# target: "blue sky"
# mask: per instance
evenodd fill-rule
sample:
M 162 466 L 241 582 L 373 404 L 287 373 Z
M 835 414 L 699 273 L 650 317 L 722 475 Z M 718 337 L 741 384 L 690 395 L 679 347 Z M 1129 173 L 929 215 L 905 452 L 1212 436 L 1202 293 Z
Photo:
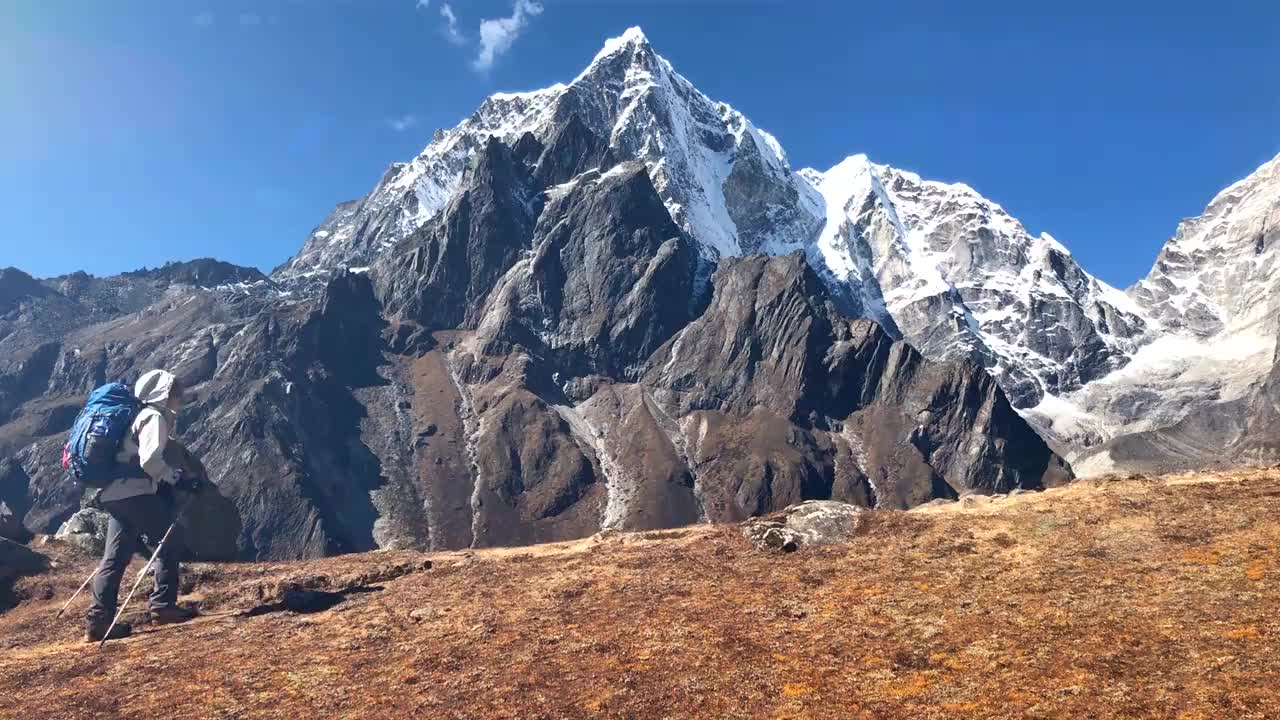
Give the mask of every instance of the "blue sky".
M 729 102 L 779 138 L 795 166 L 825 169 L 853 152 L 939 180 L 966 182 L 1022 220 L 1032 232 L 1049 231 L 1069 247 L 1090 271 L 1123 288 L 1144 274 L 1180 218 L 1197 214 L 1216 192 L 1280 152 L 1280 2 L 1194 3 L 861 2 L 544 0 L 541 11 L 506 0 L 453 0 L 453 35 L 439 0 L 94 1 L 10 0 L 0 5 L 0 212 L 4 222 L 0 261 L 44 277 L 79 269 L 104 274 L 206 255 L 270 269 L 291 255 L 336 202 L 364 195 L 390 162 L 412 158 L 436 129 L 455 125 L 493 91 L 531 89 L 570 79 L 588 63 L 605 39 L 640 24 L 657 49 L 709 96 Z M 518 14 L 515 23 L 481 23 Z

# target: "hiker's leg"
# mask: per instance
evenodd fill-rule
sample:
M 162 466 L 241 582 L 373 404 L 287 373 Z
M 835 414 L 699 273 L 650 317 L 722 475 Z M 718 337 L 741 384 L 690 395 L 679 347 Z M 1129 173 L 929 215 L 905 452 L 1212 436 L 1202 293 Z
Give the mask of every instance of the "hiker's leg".
M 172 530 L 162 546 L 153 566 L 155 582 L 148 604 L 149 608 L 154 611 L 163 608 L 176 606 L 179 587 L 179 562 L 183 552 L 183 545 L 180 527 L 176 525 L 176 508 L 173 501 L 157 495 L 144 496 L 145 501 L 140 507 L 144 529 L 153 548 L 160 543 L 172 525 Z
M 110 516 L 106 537 L 104 553 L 91 588 L 91 604 L 86 617 L 86 624 L 90 627 L 104 627 L 111 623 L 117 608 L 119 586 L 136 546 L 136 530 L 124 513 L 113 512 L 110 508 L 115 503 L 107 503 L 107 511 Z

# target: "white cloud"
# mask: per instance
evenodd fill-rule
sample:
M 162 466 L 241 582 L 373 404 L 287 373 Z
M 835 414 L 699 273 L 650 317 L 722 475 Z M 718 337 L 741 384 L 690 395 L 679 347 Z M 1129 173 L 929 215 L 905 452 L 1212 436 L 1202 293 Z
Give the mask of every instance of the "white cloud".
M 403 132 L 417 125 L 418 120 L 417 117 L 411 114 L 407 114 L 397 118 L 391 118 L 387 120 L 388 126 L 396 132 Z
M 498 56 L 508 51 L 525 27 L 529 19 L 542 13 L 544 7 L 535 0 L 515 0 L 512 15 L 508 17 L 483 20 L 480 24 L 479 34 L 480 38 L 480 53 L 473 63 L 475 69 L 483 71 L 491 68 Z
M 254 13 L 242 13 L 239 17 L 239 23 L 244 26 L 256 26 L 262 24 L 262 17 Z
M 212 12 L 204 11 L 194 17 L 193 21 L 197 26 L 204 27 L 211 26 L 214 22 L 214 16 Z
M 446 21 L 445 33 L 449 40 L 456 45 L 462 45 L 467 43 L 467 38 L 458 30 L 457 18 L 449 2 L 445 2 L 441 5 L 440 14 Z
M 430 0 L 417 0 L 415 5 L 415 9 L 420 9 L 424 10 L 429 9 Z

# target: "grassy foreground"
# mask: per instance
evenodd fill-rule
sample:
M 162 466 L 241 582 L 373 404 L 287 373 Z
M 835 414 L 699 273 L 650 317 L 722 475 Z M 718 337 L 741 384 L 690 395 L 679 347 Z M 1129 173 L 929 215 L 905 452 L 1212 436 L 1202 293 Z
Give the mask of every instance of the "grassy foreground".
M 0 718 L 972 718 L 1265 718 L 1280 714 L 1280 474 L 1275 470 L 1089 480 L 1048 492 L 934 505 L 909 512 L 875 512 L 852 544 L 781 555 L 755 551 L 732 526 L 600 536 L 577 542 L 528 548 L 433 554 L 382 552 L 287 564 L 194 565 L 186 570 L 183 602 L 199 603 L 206 615 L 188 626 L 147 628 L 102 650 L 78 642 L 84 599 L 56 623 L 53 614 L 91 569 L 92 560 L 52 543 L 39 548 L 57 562 L 51 572 L 19 581 L 20 605 L 0 616 Z M 310 613 L 290 612 L 300 601 L 332 608 Z

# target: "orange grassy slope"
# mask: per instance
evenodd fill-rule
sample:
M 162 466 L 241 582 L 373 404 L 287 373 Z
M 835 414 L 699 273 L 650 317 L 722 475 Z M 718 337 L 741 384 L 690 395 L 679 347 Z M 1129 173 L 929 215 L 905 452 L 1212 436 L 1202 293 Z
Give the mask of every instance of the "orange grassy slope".
M 78 617 L 56 623 L 50 618 L 92 565 L 51 544 L 56 569 L 18 583 L 22 604 L 0 616 L 0 717 L 9 718 L 598 718 L 1266 718 L 1280 715 L 1280 471 L 1082 481 L 1058 490 L 874 514 L 851 545 L 781 555 L 756 552 L 730 526 L 601 537 L 568 544 L 436 555 L 385 552 L 279 565 L 197 565 L 187 569 L 187 601 L 200 604 L 207 615 L 188 626 L 140 629 L 136 637 L 98 649 L 78 643 Z M 304 589 L 342 593 L 329 610 L 300 615 L 282 607 Z

